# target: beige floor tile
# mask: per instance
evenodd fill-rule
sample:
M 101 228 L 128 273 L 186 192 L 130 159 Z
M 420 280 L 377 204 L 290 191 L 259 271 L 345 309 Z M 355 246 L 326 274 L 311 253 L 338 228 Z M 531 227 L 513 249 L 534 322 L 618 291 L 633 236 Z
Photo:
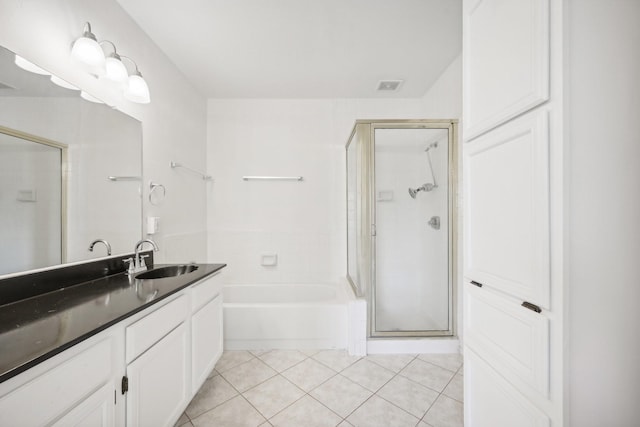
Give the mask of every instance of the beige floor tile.
M 282 375 L 296 385 L 305 391 L 308 392 L 324 382 L 336 374 L 336 372 L 331 369 L 312 359 L 307 359 L 302 362 L 283 372 Z
M 421 422 L 415 427 L 433 427 L 432 425 L 427 423 L 423 421 L 419 421 Z
M 445 369 L 455 372 L 462 366 L 462 354 L 439 354 L 435 353 L 433 354 L 422 354 L 418 355 L 418 359 L 428 362 Z
M 397 373 L 399 372 L 411 362 L 415 357 L 415 355 L 399 354 L 380 354 L 378 355 L 368 355 L 366 359 L 377 364 L 394 372 Z
M 246 351 L 225 351 L 222 355 L 218 361 L 215 366 L 215 370 L 221 373 L 232 368 L 248 361 L 254 358 L 254 357 L 250 352 Z
M 310 357 L 322 350 L 319 349 L 300 349 L 299 351 L 306 355 L 306 356 Z
M 348 417 L 346 420 L 356 427 L 415 427 L 419 419 L 381 398 L 374 395 Z
M 340 417 L 308 395 L 306 395 L 291 405 L 269 420 L 274 427 L 334 427 L 342 421 Z
M 377 395 L 392 403 L 410 413 L 418 418 L 421 419 L 429 408 L 438 397 L 438 393 L 432 390 L 401 376 L 396 376 L 379 390 Z
M 204 383 L 185 411 L 188 416 L 192 419 L 230 399 L 239 394 L 225 379 L 220 376 L 215 376 Z
M 353 427 L 353 425 L 347 421 L 345 420 L 343 421 L 339 424 L 338 425 L 337 427 Z
M 415 359 L 398 374 L 405 377 L 422 385 L 430 388 L 436 391 L 441 392 L 446 386 L 455 374 L 454 372 L 445 369 L 419 359 Z
M 336 371 L 339 372 L 356 362 L 361 358 L 356 356 L 351 356 L 344 350 L 324 350 L 313 355 L 313 359 L 314 359 Z
M 444 390 L 443 394 L 449 397 L 464 403 L 463 380 L 463 376 L 457 373 L 451 380 Z
M 178 420 L 174 425 L 174 427 L 180 427 L 184 426 L 189 427 L 192 425 L 189 419 L 185 413 L 183 413 Z
M 463 405 L 462 403 L 441 394 L 440 396 L 428 411 L 423 420 L 435 427 L 464 427 Z
M 257 357 L 259 357 L 273 350 L 269 349 L 264 349 L 262 350 L 250 350 L 250 353 Z
M 336 375 L 315 389 L 309 394 L 342 417 L 346 417 L 371 396 L 372 392 L 341 375 Z
M 246 399 L 266 418 L 270 418 L 303 396 L 306 393 L 297 387 L 280 375 L 278 375 L 249 390 L 243 394 Z
M 277 374 L 275 371 L 259 359 L 254 358 L 249 361 L 221 373 L 221 376 L 225 378 L 231 385 L 235 387 L 238 391 L 243 392 L 261 383 Z
M 271 351 L 259 356 L 260 359 L 278 372 L 281 372 L 307 359 L 307 356 L 300 352 L 295 350 L 273 350 Z
M 242 396 L 238 396 L 230 400 L 207 412 L 192 420 L 195 427 L 210 427 L 214 426 L 235 427 L 256 427 L 266 421 Z
M 393 377 L 395 374 L 391 371 L 365 359 L 362 359 L 341 372 L 342 374 L 354 382 L 364 387 L 373 392 L 375 392 Z

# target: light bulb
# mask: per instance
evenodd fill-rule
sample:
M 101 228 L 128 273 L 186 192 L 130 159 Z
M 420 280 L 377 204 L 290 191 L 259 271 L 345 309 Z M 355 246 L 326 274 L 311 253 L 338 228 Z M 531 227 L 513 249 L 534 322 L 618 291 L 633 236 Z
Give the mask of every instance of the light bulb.
M 133 102 L 139 103 L 146 104 L 150 102 L 150 94 L 148 86 L 146 82 L 139 71 L 136 71 L 135 73 L 129 76 L 127 89 L 126 89 L 124 94 L 125 98 Z
M 95 36 L 91 31 L 92 30 L 88 22 L 85 27 L 87 28 L 82 37 L 78 38 L 74 43 L 72 49 L 72 56 L 78 60 L 90 66 L 101 66 L 105 61 L 105 55 Z
M 115 53 L 111 53 L 106 59 L 105 66 L 106 72 L 105 77 L 113 81 L 118 82 L 124 82 L 126 79 L 127 81 L 128 73 L 125 66 L 121 60 L 119 55 Z

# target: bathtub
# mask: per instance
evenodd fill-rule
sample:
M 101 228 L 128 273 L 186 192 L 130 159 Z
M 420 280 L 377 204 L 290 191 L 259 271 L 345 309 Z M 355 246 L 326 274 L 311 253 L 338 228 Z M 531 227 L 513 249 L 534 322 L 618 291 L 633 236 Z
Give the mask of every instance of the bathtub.
M 348 344 L 349 315 L 348 310 L 349 302 L 355 299 L 350 289 L 341 283 L 337 285 L 315 284 L 291 284 L 227 285 L 223 287 L 224 346 L 225 350 L 298 349 L 346 349 Z

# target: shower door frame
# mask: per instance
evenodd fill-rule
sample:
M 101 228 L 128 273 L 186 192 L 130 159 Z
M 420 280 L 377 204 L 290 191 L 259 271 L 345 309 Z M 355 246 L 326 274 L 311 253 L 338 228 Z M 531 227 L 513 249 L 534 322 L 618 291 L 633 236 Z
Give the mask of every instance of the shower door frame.
M 454 336 L 456 332 L 456 326 L 455 322 L 457 311 L 456 307 L 457 295 L 457 247 L 458 231 L 457 227 L 458 219 L 457 209 L 458 185 L 458 166 L 457 133 L 458 120 L 453 119 L 423 119 L 419 120 L 357 120 L 355 125 L 367 123 L 371 126 L 365 150 L 368 154 L 365 158 L 369 161 L 367 178 L 369 217 L 371 221 L 371 245 L 370 249 L 371 259 L 371 268 L 370 273 L 371 283 L 368 301 L 369 321 L 367 327 L 369 337 L 373 338 L 406 337 L 427 337 Z M 448 136 L 448 223 L 449 227 L 448 248 L 448 330 L 390 331 L 376 331 L 376 296 L 377 280 L 376 269 L 377 247 L 376 236 L 377 212 L 375 179 L 376 175 L 375 158 L 375 133 L 376 129 L 446 129 Z

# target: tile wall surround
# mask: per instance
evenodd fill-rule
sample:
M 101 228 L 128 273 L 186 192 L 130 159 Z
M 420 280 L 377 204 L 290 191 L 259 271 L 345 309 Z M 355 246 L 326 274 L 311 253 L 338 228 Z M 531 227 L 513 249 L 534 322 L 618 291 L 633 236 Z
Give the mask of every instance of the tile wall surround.
M 463 426 L 463 381 L 462 356 L 458 354 L 384 354 L 361 357 L 349 356 L 345 350 L 272 350 L 268 351 L 226 351 L 214 370 L 177 423 L 175 427 L 236 426 L 300 426 L 427 427 L 448 427 Z

